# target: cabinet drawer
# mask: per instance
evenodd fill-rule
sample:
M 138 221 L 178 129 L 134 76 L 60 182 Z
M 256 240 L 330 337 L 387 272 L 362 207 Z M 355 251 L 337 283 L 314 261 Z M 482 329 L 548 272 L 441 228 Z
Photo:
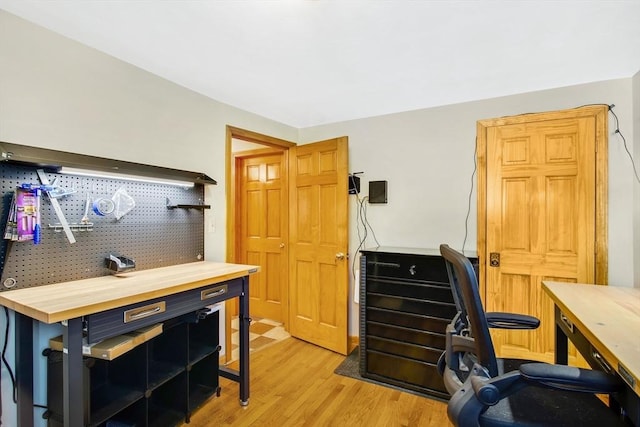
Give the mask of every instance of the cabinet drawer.
M 436 349 L 390 339 L 379 338 L 372 336 L 367 336 L 366 344 L 367 346 L 367 350 L 373 350 L 394 355 L 416 360 L 417 361 L 436 364 L 443 351 L 442 349 Z
M 403 254 L 395 254 L 387 253 L 381 254 L 369 253 L 365 253 L 366 259 L 366 267 L 367 277 L 388 277 L 393 278 L 435 282 L 448 285 L 448 277 L 445 263 L 443 258 L 439 256 L 422 256 Z
M 368 292 L 408 298 L 440 302 L 454 304 L 454 302 L 451 289 L 449 285 L 430 284 L 411 282 L 403 282 L 395 280 L 386 279 L 370 278 L 366 283 L 366 291 Z
M 89 343 L 93 343 L 109 337 L 121 334 L 149 325 L 182 315 L 231 297 L 239 296 L 242 290 L 242 278 L 227 281 L 187 291 L 126 306 L 86 316 L 87 336 Z
M 366 311 L 366 321 L 370 323 L 370 321 L 425 331 L 429 331 L 444 335 L 448 324 L 451 321 L 447 319 L 441 319 L 406 313 L 400 313 L 393 311 L 368 307 Z
M 398 297 L 367 293 L 366 298 L 367 307 L 377 308 L 381 308 L 398 312 L 410 313 L 450 320 L 454 317 L 457 312 L 455 305 L 451 304 L 428 301 L 416 300 Z
M 368 321 L 366 325 L 366 337 L 370 336 L 391 339 L 414 344 L 430 347 L 441 350 L 445 350 L 446 340 L 446 335 L 416 329 L 394 326 Z
M 367 351 L 366 358 L 367 366 L 367 370 L 365 374 L 373 374 L 401 381 L 402 382 L 428 389 L 446 392 L 443 381 L 437 370 L 436 365 L 373 351 Z

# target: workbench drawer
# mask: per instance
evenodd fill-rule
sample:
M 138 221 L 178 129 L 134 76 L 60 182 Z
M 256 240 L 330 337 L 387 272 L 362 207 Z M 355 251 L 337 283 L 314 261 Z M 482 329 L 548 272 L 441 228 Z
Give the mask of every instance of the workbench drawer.
M 86 316 L 87 338 L 90 344 L 110 337 L 128 332 L 191 312 L 226 299 L 239 296 L 242 291 L 242 278 L 231 280 L 163 297 L 148 300 L 138 303 Z

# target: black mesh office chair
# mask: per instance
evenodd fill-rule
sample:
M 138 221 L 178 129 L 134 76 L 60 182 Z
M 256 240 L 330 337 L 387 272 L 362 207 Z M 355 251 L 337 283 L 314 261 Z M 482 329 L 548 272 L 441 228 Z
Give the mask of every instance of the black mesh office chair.
M 470 261 L 462 254 L 443 244 L 440 252 L 454 271 L 460 290 L 461 305 L 465 308 L 468 325 L 466 345 L 472 365 L 465 382 L 452 396 L 448 405 L 448 416 L 455 425 L 460 427 L 477 426 L 625 426 L 618 415 L 604 404 L 594 393 L 611 394 L 621 389 L 622 385 L 617 378 L 599 371 L 542 363 L 521 363 L 517 369 L 511 370 L 506 366 L 499 368 L 489 330 L 489 323 L 481 303 L 476 276 Z
M 446 348 L 438 362 L 438 368 L 448 392 L 453 394 L 460 389 L 467 378 L 476 360 L 473 353 L 474 345 L 473 340 L 469 335 L 470 327 L 467 312 L 463 302 L 459 281 L 451 262 L 445 258 L 445 263 L 454 300 L 458 313 L 446 329 Z M 532 316 L 514 313 L 491 312 L 485 313 L 489 328 L 496 329 L 526 329 L 531 330 L 539 328 L 540 320 Z M 496 359 L 498 374 L 517 369 L 523 363 L 529 363 L 534 361 L 523 359 Z M 452 250 L 444 243 L 440 248 L 441 253 Z

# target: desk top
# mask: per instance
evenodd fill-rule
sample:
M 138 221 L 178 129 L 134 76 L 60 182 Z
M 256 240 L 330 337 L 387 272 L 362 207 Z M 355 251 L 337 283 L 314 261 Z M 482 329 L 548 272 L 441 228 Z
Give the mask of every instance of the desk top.
M 8 291 L 0 293 L 0 304 L 44 323 L 54 323 L 156 298 L 165 296 L 237 278 L 259 271 L 259 266 L 201 261 L 197 262 L 113 275 Z
M 618 365 L 622 364 L 626 370 L 635 378 L 635 392 L 640 396 L 640 289 L 608 286 L 573 284 L 543 281 L 543 288 L 553 301 L 584 335 L 588 340 L 615 369 L 619 371 Z

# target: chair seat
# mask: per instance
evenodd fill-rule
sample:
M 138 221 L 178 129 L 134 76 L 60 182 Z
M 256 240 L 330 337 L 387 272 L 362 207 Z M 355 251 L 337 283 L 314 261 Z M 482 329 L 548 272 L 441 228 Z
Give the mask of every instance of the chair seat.
M 533 426 L 581 426 L 592 426 L 599 427 L 626 426 L 599 398 L 592 394 L 568 392 L 539 387 L 527 387 L 503 399 L 480 416 L 479 423 L 482 427 Z

